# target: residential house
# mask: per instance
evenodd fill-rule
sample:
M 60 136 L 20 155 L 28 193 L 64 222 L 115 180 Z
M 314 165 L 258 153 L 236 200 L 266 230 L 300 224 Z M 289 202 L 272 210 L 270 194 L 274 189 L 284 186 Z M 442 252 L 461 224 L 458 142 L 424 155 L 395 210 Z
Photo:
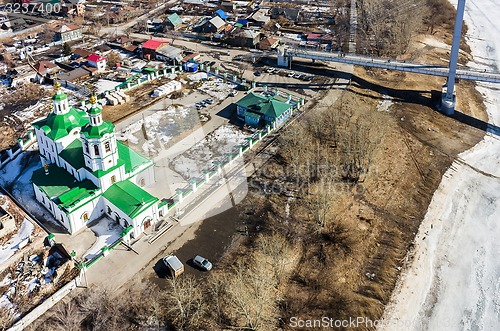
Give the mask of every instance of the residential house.
M 222 20 L 226 21 L 228 19 L 228 15 L 221 9 L 219 9 L 214 12 L 214 16 L 219 16 Z
M 16 31 L 21 29 L 27 26 L 27 22 L 22 18 L 14 18 L 16 19 L 7 20 L 3 22 L 1 22 L 0 27 L 2 30 L 9 31 Z
M 246 19 L 238 19 L 236 23 L 235 22 L 235 26 L 240 28 L 244 27 L 247 28 L 249 24 L 249 21 Z
M 0 238 L 7 238 L 6 236 L 16 230 L 16 222 L 14 217 L 6 210 L 0 206 Z
M 62 3 L 62 10 L 64 15 L 67 16 L 84 16 L 85 10 L 85 0 L 64 0 Z
M 260 8 L 262 9 L 259 9 L 254 13 L 250 16 L 249 21 L 254 25 L 262 27 L 263 26 L 269 22 L 271 18 L 268 14 L 269 10 L 264 8 Z
M 97 54 L 94 53 L 87 58 L 88 65 L 92 67 L 97 68 L 97 72 L 104 72 L 106 69 L 106 58 Z
M 169 44 L 169 42 L 165 40 L 150 39 L 143 43 L 141 47 L 142 47 L 142 56 L 144 59 L 151 60 L 155 60 L 157 59 L 156 55 L 156 51 L 160 48 Z
M 72 50 L 72 55 L 71 57 L 72 59 L 85 58 L 85 59 L 89 57 L 92 53 L 91 51 L 81 48 L 80 49 L 79 47 Z
M 29 65 L 22 65 L 11 69 L 9 76 L 10 78 L 10 86 L 15 87 L 19 84 L 24 83 L 30 82 L 35 80 L 37 74 L 35 70 Z
M 131 40 L 128 37 L 124 36 L 120 36 L 115 38 L 115 39 L 108 42 L 106 43 L 113 48 L 117 48 L 127 52 L 131 52 L 132 53 L 136 51 L 138 47 L 137 46 L 132 44 Z
M 208 1 L 209 0 L 183 0 L 183 4 L 190 5 L 196 5 L 201 6 L 205 5 Z
M 181 61 L 183 63 L 195 61 L 198 61 L 200 57 L 200 54 L 195 52 L 195 53 L 190 54 L 185 56 Z
M 236 102 L 237 113 L 237 117 L 248 125 L 255 127 L 257 127 L 263 124 L 269 124 L 276 120 L 276 125 L 279 125 L 285 121 L 292 113 L 293 107 L 289 100 L 286 102 L 278 100 L 281 98 L 270 94 L 262 94 L 251 92 Z
M 259 49 L 264 50 L 271 50 L 277 48 L 279 44 L 280 40 L 276 38 L 272 37 L 268 37 L 259 41 L 258 46 Z
M 270 11 L 270 15 L 272 19 L 284 18 L 290 21 L 296 22 L 299 21 L 300 14 L 300 10 L 297 8 L 288 8 L 276 7 L 272 7 Z
M 164 28 L 163 22 L 165 22 L 161 19 L 159 18 L 155 18 L 151 20 L 148 20 L 147 23 L 148 31 L 153 32 L 162 32 Z
M 175 31 L 181 28 L 183 23 L 182 19 L 181 19 L 177 13 L 173 13 L 167 17 L 164 23 L 164 28 L 167 30 L 173 30 Z
M 230 1 L 222 1 L 221 4 L 221 9 L 226 12 L 234 12 L 236 9 L 236 4 L 234 2 Z
M 174 65 L 180 64 L 184 56 L 183 54 L 183 50 L 170 45 L 166 45 L 156 50 L 156 60 L 165 61 L 170 63 Z
M 226 40 L 226 44 L 227 43 L 234 46 L 245 47 L 253 48 L 259 42 L 260 36 L 260 32 L 252 30 L 246 29 L 238 29 L 235 33 L 231 34 Z
M 47 24 L 47 26 L 55 33 L 54 38 L 55 41 L 59 41 L 64 42 L 75 40 L 82 38 L 82 27 L 69 23 L 59 21 L 55 21 Z
M 35 66 L 37 73 L 35 78 L 35 82 L 37 82 L 41 84 L 43 84 L 46 79 L 51 79 L 52 75 L 56 73 L 60 68 L 55 64 L 51 62 L 42 60 L 38 63 Z
M 219 33 L 224 29 L 225 23 L 219 16 L 215 16 L 209 20 L 204 23 L 200 28 L 200 32 L 205 33 Z
M 93 71 L 92 69 L 85 66 L 84 66 L 62 73 L 58 74 L 58 79 L 72 83 L 81 81 L 86 78 L 92 75 Z

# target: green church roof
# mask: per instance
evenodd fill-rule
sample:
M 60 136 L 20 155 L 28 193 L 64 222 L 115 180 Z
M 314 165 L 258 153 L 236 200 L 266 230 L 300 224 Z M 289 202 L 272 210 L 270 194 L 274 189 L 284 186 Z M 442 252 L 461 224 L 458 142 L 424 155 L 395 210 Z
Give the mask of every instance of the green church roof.
M 251 92 L 237 102 L 236 104 L 253 112 L 271 117 L 277 118 L 293 106 L 281 101 L 276 100 L 278 97 L 267 97 L 263 95 Z
M 60 92 L 53 95 L 52 100 L 57 101 L 59 101 L 67 99 L 67 95 L 64 93 Z
M 117 165 L 105 171 L 97 170 L 91 173 L 96 177 L 99 178 L 105 175 L 123 165 L 125 166 L 125 173 L 130 174 L 131 173 L 141 166 L 148 164 L 151 165 L 153 164 L 151 160 L 135 151 L 128 146 L 118 141 L 117 140 L 118 160 Z M 81 139 L 75 139 L 72 143 L 65 148 L 59 155 L 67 162 L 77 170 L 85 166 Z
M 84 158 L 83 154 L 82 143 L 80 139 L 75 139 L 75 140 L 62 151 L 61 151 L 59 155 L 67 162 L 73 167 L 78 170 L 79 169 L 83 167 L 84 167 Z
M 246 95 L 238 101 L 237 100 L 236 104 L 242 107 L 249 108 L 252 106 L 268 100 L 265 96 L 252 92 Z
M 90 180 L 78 181 L 68 172 L 54 164 L 48 166 L 49 175 L 45 175 L 45 170 L 41 168 L 34 171 L 30 180 L 51 199 L 63 208 L 70 209 L 76 206 L 80 201 L 97 194 L 99 190 Z
M 110 134 L 114 132 L 114 125 L 110 122 L 104 121 L 98 126 L 93 126 L 89 124 L 85 125 L 81 130 L 81 132 L 85 137 L 90 139 L 95 138 L 101 138 L 106 134 Z
M 97 105 L 94 106 L 90 109 L 88 113 L 91 115 L 95 115 L 103 113 L 102 112 L 102 108 Z
M 44 130 L 48 137 L 53 140 L 57 140 L 66 136 L 74 129 L 88 124 L 88 118 L 86 113 L 75 108 L 71 108 L 68 113 L 64 114 L 56 114 L 52 112 L 44 119 L 36 122 L 32 125 L 36 128 Z
M 152 164 L 152 161 L 146 157 L 135 151 L 131 148 L 123 143 L 117 140 L 117 145 L 119 157 L 125 164 L 125 171 L 127 174 L 133 172 L 139 167 L 146 164 Z
M 159 200 L 159 199 L 153 196 L 138 186 L 128 180 L 124 180 L 114 184 L 104 192 L 103 196 L 110 202 L 117 207 L 131 218 L 134 218 Z

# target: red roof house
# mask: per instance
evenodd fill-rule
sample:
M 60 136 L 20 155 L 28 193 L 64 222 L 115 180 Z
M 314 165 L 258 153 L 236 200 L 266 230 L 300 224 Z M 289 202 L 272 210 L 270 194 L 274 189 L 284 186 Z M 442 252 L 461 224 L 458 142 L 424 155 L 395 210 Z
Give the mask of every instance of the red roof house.
M 97 68 L 97 71 L 102 72 L 100 71 L 105 71 L 106 67 L 106 58 L 97 54 L 93 53 L 87 59 L 88 64 L 92 67 Z
M 148 40 L 142 44 L 142 54 L 143 58 L 150 60 L 156 60 L 156 51 L 160 48 L 169 44 L 169 41 L 163 40 L 153 39 L 149 39 L 151 40 Z

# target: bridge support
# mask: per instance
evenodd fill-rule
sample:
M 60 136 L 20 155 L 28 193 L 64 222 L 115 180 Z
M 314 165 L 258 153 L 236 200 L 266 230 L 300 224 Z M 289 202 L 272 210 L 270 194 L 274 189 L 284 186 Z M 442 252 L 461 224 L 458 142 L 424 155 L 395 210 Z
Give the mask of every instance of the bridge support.
M 447 115 L 451 115 L 454 113 L 456 101 L 455 86 L 456 72 L 459 52 L 465 6 L 465 0 L 458 0 L 458 3 L 456 16 L 452 46 L 450 54 L 449 71 L 447 82 L 443 88 L 442 93 L 443 93 L 441 103 L 441 112 Z
M 448 96 L 448 87 L 445 83 L 442 88 L 442 93 L 440 109 L 441 112 L 446 115 L 453 115 L 454 113 L 456 102 L 456 95 L 455 91 L 451 92 L 451 96 L 452 97 Z

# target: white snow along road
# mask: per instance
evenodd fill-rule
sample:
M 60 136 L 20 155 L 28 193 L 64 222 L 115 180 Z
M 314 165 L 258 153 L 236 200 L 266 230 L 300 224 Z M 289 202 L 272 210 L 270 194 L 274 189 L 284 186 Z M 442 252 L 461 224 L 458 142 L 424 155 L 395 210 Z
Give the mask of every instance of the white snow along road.
M 493 126 L 500 125 L 500 91 L 498 86 L 479 84 L 477 89 L 485 98 L 490 123 L 493 128 L 480 143 L 460 155 L 462 162 L 456 161 L 445 174 L 432 200 L 418 234 L 412 264 L 402 276 L 384 315 L 384 330 L 500 330 L 500 132 Z M 496 70 L 500 67 L 500 0 L 468 0 L 466 4 L 465 21 L 469 28 L 467 38 L 473 52 L 474 62 L 468 65 L 477 68 L 488 68 Z M 451 2 L 456 6 L 456 0 Z

